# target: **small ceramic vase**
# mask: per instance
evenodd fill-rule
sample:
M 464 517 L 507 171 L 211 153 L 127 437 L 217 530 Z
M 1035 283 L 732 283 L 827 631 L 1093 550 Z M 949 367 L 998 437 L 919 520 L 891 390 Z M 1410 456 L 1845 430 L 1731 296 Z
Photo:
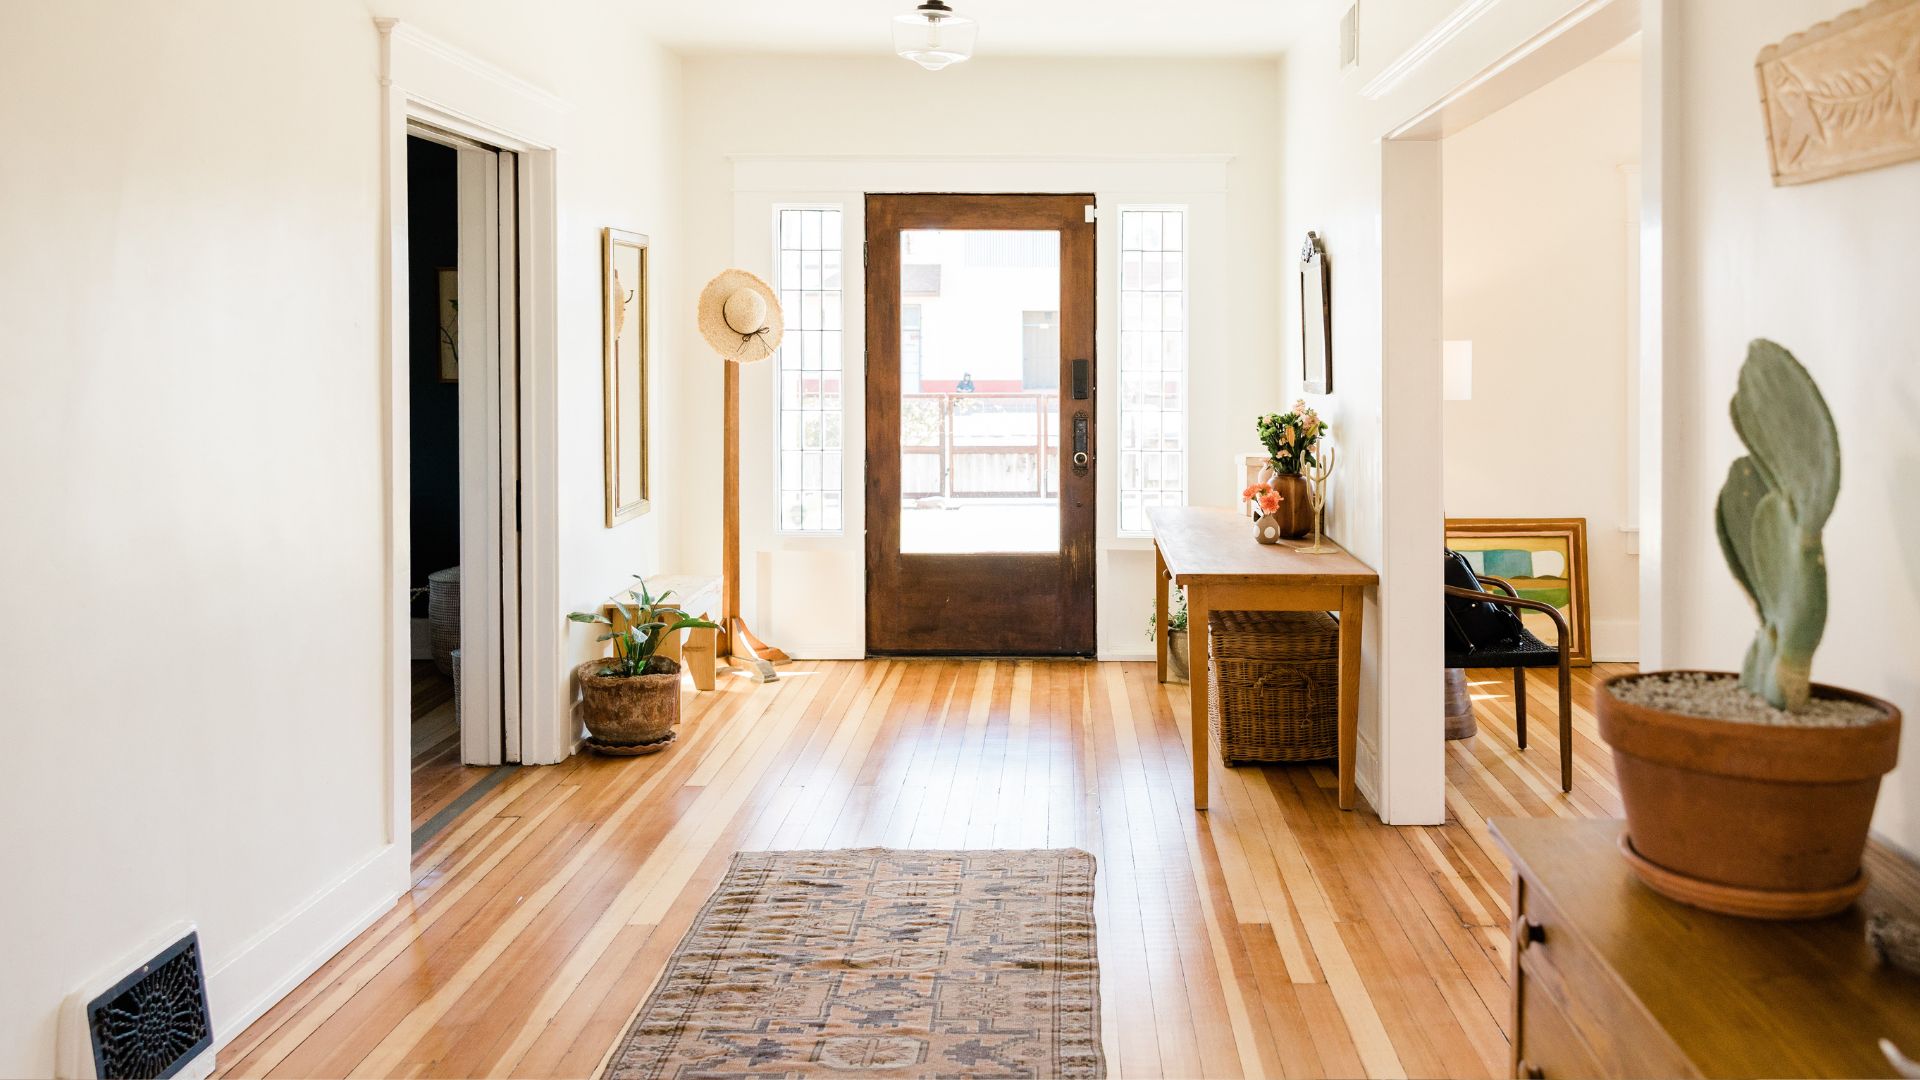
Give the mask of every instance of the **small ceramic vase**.
M 1283 538 L 1284 532 L 1279 518 L 1273 514 L 1263 514 L 1256 522 L 1256 540 L 1262 544 L 1276 544 Z

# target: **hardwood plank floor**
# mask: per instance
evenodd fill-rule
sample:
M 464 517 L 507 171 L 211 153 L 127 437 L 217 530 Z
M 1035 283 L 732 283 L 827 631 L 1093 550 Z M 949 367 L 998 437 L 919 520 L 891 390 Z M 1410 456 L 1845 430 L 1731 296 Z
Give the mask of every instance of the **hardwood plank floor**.
M 459 729 L 455 714 L 452 680 L 438 671 L 432 661 L 414 661 L 412 673 L 412 786 L 411 821 L 416 829 L 489 775 L 490 767 L 462 765 Z
M 795 663 L 772 685 L 725 679 L 714 693 L 687 693 L 681 742 L 668 754 L 631 760 L 581 756 L 559 766 L 520 769 L 415 853 L 415 887 L 396 907 L 219 1053 L 226 1076 L 588 1076 L 598 1068 L 736 850 L 880 845 L 902 847 L 1080 846 L 1100 858 L 1097 901 L 1105 1050 L 1113 1077 L 1500 1076 L 1507 1067 L 1508 871 L 1484 824 L 1491 815 L 1612 816 L 1619 795 L 1589 707 L 1596 681 L 1626 668 L 1575 670 L 1575 792 L 1558 792 L 1558 738 L 1551 671 L 1528 679 L 1531 747 L 1515 747 L 1510 674 L 1469 672 L 1480 735 L 1447 746 L 1447 824 L 1389 829 L 1368 810 L 1338 811 L 1335 775 L 1325 765 L 1217 769 L 1214 808 L 1197 816 L 1189 804 L 1186 688 L 1156 684 L 1151 665 L 989 659 Z

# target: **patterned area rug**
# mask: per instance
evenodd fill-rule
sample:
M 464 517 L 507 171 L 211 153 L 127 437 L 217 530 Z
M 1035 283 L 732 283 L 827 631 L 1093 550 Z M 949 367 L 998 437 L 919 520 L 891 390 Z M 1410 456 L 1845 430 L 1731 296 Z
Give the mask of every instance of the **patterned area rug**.
M 1105 1073 L 1099 1030 L 1098 978 L 1093 915 L 1095 859 L 1082 850 L 921 851 L 867 850 L 742 852 L 671 957 L 660 981 L 611 1055 L 605 1075 L 613 1080 L 725 1076 L 1022 1077 L 1102 1077 Z

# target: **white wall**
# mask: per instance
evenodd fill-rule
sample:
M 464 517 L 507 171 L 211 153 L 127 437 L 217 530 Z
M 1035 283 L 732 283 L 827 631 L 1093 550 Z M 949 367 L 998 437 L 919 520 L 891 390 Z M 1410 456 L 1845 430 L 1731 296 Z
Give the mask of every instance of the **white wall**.
M 1191 416 L 1195 417 L 1190 502 L 1230 506 L 1237 492 L 1230 473 L 1236 454 L 1257 447 L 1252 418 L 1280 404 L 1275 309 L 1275 163 L 1274 66 L 1264 61 L 1047 60 L 982 58 L 933 74 L 891 57 L 695 57 L 686 61 L 688 219 L 695 231 L 692 278 L 701 280 L 725 265 L 770 269 L 769 206 L 781 201 L 842 203 L 850 271 L 864 230 L 860 201 L 864 192 L 912 190 L 1092 191 L 1110 211 L 1122 202 L 1187 202 L 1193 211 Z M 782 539 L 772 533 L 771 363 L 749 368 L 742 392 L 743 609 L 760 634 L 796 655 L 859 655 L 864 643 L 863 448 L 860 277 L 851 272 L 847 297 L 847 535 L 831 539 Z M 1145 541 L 1113 537 L 1115 455 L 1107 451 L 1102 478 L 1099 647 L 1103 656 L 1147 656 L 1152 555 Z M 678 473 L 690 519 L 670 560 L 690 571 L 718 572 L 720 554 L 719 455 L 690 456 Z M 675 375 L 675 402 L 688 423 L 718 426 L 722 402 L 721 361 L 697 349 Z M 1117 271 L 1103 262 L 1100 283 L 1103 446 L 1115 436 L 1117 336 L 1107 340 L 1107 304 L 1117 293 Z M 1164 178 L 1199 172 L 1225 177 L 1224 182 L 1180 191 Z M 797 103 L 764 122 L 739 123 L 770 100 Z M 1229 157 L 1184 172 L 1172 158 Z M 1101 259 L 1108 256 L 1111 217 L 1102 226 Z M 769 177 L 808 177 L 780 190 Z
M 17 930 L 0 983 L 0 1076 L 45 1075 L 53 1069 L 55 1010 L 68 990 L 176 919 L 200 923 L 218 1032 L 227 1037 L 405 888 L 408 836 L 388 822 L 387 653 L 407 645 L 386 640 L 381 345 L 381 94 L 374 14 L 401 16 L 557 94 L 571 105 L 560 169 L 562 599 L 583 604 L 657 561 L 662 515 L 609 533 L 601 528 L 598 228 L 611 224 L 653 233 L 660 311 L 685 308 L 679 282 L 677 61 L 647 44 L 626 4 L 577 4 L 566 14 L 514 3 L 184 0 L 148 3 L 0 6 L 0 130 L 11 155 L 0 175 L 1 460 L 8 525 L 0 534 L 9 587 L 0 610 L 0 707 L 15 772 L 0 792 L 0 851 L 15 874 L 0 896 L 0 922 Z M 660 319 L 656 347 L 670 358 L 679 322 Z
M 1629 427 L 1630 340 L 1628 166 L 1640 160 L 1639 62 L 1631 57 L 1596 59 L 1443 141 L 1444 337 L 1473 344 L 1471 398 L 1443 404 L 1445 508 L 1450 517 L 1584 517 L 1588 524 L 1590 612 L 1594 658 L 1611 661 L 1636 660 L 1640 569 L 1623 528 L 1632 520 Z
M 1669 212 L 1668 237 L 1677 244 L 1676 373 L 1668 388 L 1676 438 L 1666 449 L 1664 469 L 1676 491 L 1665 521 L 1668 593 L 1675 632 L 1664 665 L 1737 668 L 1754 620 L 1717 550 L 1711 512 L 1728 463 L 1742 452 L 1725 412 L 1749 339 L 1768 336 L 1792 350 L 1817 380 L 1839 425 L 1844 482 L 1826 532 L 1831 617 L 1813 669 L 1815 679 L 1885 696 L 1912 716 L 1920 706 L 1920 675 L 1910 644 L 1920 637 L 1920 548 L 1911 539 L 1920 522 L 1920 370 L 1913 362 L 1920 321 L 1912 290 L 1920 275 L 1920 164 L 1908 163 L 1797 187 L 1771 186 L 1752 63 L 1759 48 L 1855 6 L 1847 0 L 1755 0 L 1744 4 L 1681 4 L 1673 41 L 1681 130 L 1669 148 L 1681 196 Z M 1909 718 L 1901 764 L 1883 787 L 1875 826 L 1909 850 L 1920 850 L 1920 735 Z

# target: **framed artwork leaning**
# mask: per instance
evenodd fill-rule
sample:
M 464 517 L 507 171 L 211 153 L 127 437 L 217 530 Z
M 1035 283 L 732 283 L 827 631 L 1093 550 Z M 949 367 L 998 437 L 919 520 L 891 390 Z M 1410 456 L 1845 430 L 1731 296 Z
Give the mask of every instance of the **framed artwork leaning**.
M 1566 620 L 1571 638 L 1570 660 L 1576 665 L 1591 666 L 1590 624 L 1586 522 L 1584 518 L 1523 519 L 1517 518 L 1447 518 L 1445 524 L 1446 546 L 1466 558 L 1476 574 L 1506 579 L 1521 597 L 1552 604 Z M 1557 632 L 1548 616 L 1533 612 L 1522 612 L 1522 621 L 1529 631 L 1546 643 L 1555 645 Z

